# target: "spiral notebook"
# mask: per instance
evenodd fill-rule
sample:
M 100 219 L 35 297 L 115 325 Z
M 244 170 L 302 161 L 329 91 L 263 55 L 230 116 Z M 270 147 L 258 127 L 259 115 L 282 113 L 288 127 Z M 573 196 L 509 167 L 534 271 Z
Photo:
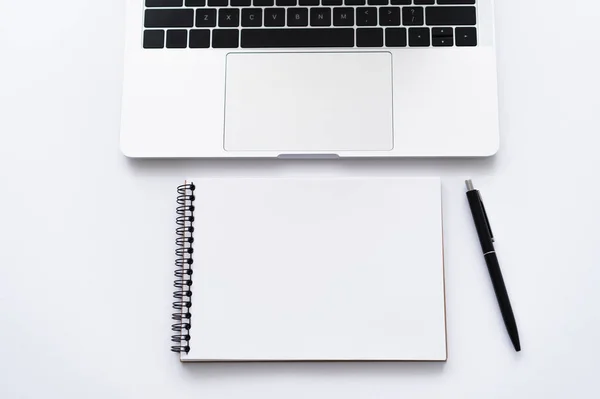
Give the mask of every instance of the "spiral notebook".
M 172 350 L 179 353 L 181 361 L 446 361 L 446 345 L 441 184 L 438 178 L 200 178 L 187 181 L 177 189 L 177 254 L 175 280 Z

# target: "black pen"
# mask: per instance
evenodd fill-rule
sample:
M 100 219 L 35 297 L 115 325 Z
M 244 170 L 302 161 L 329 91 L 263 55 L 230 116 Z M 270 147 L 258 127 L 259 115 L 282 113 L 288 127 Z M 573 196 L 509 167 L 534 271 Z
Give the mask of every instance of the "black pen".
M 483 203 L 479 191 L 474 188 L 471 180 L 466 180 L 467 192 L 467 197 L 479 239 L 495 293 L 505 325 L 513 345 L 516 351 L 520 351 L 521 349 L 516 322 L 514 316 L 495 250 L 493 245 L 494 239 L 488 217 Z

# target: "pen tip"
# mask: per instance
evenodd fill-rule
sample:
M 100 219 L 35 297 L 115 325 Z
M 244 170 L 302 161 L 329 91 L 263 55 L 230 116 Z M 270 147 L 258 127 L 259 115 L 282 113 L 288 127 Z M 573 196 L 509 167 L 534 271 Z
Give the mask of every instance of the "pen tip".
M 467 189 L 467 190 L 471 191 L 469 190 L 474 190 L 474 187 L 471 179 L 466 180 L 465 182 Z
M 510 335 L 511 340 L 513 344 L 514 348 L 516 352 L 520 352 L 521 351 L 521 347 L 520 340 L 518 336 L 518 332 L 517 334 L 515 329 L 515 333 Z

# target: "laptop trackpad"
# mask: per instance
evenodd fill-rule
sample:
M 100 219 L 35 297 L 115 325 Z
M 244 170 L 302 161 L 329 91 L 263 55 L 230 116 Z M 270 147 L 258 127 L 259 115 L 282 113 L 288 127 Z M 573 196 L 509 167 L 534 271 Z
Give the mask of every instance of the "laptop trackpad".
M 227 55 L 224 148 L 230 151 L 256 151 L 303 152 L 368 151 L 389 150 L 393 148 L 393 117 L 391 53 L 289 53 L 231 54 Z

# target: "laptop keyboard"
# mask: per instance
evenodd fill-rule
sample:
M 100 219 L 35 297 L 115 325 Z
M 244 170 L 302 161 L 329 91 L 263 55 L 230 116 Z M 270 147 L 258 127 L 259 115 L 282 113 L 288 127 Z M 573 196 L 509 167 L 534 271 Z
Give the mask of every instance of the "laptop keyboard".
M 313 48 L 324 47 L 331 48 L 430 47 L 477 46 L 477 41 L 475 0 L 144 0 L 145 4 L 143 47 L 149 49 L 176 48 Z

